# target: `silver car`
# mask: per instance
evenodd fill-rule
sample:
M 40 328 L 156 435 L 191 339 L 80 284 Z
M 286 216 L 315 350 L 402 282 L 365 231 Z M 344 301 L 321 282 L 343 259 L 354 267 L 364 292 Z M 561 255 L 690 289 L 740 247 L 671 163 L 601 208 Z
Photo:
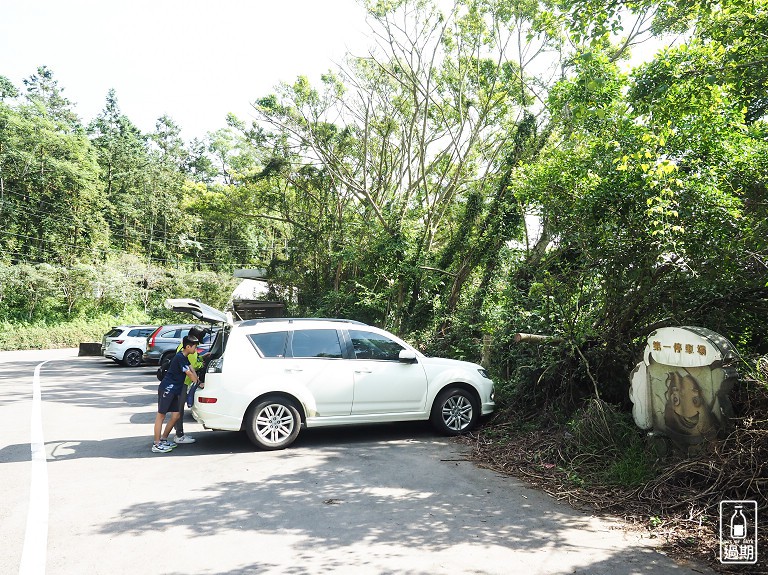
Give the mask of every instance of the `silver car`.
M 146 349 L 143 355 L 143 363 L 150 365 L 160 365 L 165 367 L 170 361 L 176 353 L 178 345 L 194 326 L 191 324 L 177 324 L 175 325 L 164 325 L 157 328 L 146 337 Z

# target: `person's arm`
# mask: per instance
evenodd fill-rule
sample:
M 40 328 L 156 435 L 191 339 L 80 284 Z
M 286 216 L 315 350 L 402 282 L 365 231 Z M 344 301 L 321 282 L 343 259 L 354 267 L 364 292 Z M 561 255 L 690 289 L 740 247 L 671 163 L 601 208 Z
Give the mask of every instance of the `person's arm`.
M 190 378 L 190 380 L 194 383 L 198 383 L 199 379 L 193 367 L 189 364 L 187 364 L 184 369 L 186 376 Z

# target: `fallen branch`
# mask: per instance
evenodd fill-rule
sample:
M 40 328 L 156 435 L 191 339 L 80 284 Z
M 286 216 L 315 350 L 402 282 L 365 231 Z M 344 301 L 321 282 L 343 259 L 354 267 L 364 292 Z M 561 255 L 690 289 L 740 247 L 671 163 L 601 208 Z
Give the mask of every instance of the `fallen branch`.
M 528 343 L 551 344 L 561 343 L 562 339 L 547 335 L 523 333 L 516 333 L 514 337 L 515 343 Z

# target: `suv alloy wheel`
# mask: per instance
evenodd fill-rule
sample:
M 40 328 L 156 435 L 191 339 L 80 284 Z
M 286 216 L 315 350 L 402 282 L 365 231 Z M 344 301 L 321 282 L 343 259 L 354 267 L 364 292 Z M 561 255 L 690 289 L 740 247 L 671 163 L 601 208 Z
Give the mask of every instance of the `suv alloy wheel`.
M 433 405 L 430 420 L 434 427 L 443 434 L 450 435 L 458 435 L 474 426 L 477 420 L 479 413 L 476 400 L 472 394 L 464 389 L 456 387 L 449 387 L 438 394 Z
M 139 367 L 142 362 L 142 354 L 141 350 L 135 349 L 130 349 L 125 352 L 122 362 L 124 366 L 131 367 Z
M 289 401 L 283 398 L 276 397 L 267 399 L 258 403 L 250 413 L 245 425 L 245 430 L 250 440 L 255 444 L 266 450 L 277 450 L 285 448 L 293 442 L 299 433 L 301 422 L 299 414 L 295 406 Z

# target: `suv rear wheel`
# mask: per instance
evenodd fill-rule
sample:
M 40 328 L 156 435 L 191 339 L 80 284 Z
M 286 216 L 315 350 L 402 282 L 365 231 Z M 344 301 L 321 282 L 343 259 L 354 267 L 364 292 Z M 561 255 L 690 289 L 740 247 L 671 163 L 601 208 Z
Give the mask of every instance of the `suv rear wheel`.
M 479 410 L 475 397 L 465 389 L 458 387 L 449 387 L 439 393 L 433 405 L 430 420 L 433 426 L 441 433 L 448 435 L 459 435 L 473 428 L 479 418 Z
M 142 360 L 142 352 L 137 349 L 130 349 L 125 352 L 122 362 L 124 366 L 131 367 L 140 367 Z
M 274 397 L 260 402 L 250 412 L 246 421 L 245 430 L 252 443 L 265 450 L 277 450 L 285 448 L 294 442 L 299 433 L 301 421 L 298 411 L 290 401 L 284 398 Z

